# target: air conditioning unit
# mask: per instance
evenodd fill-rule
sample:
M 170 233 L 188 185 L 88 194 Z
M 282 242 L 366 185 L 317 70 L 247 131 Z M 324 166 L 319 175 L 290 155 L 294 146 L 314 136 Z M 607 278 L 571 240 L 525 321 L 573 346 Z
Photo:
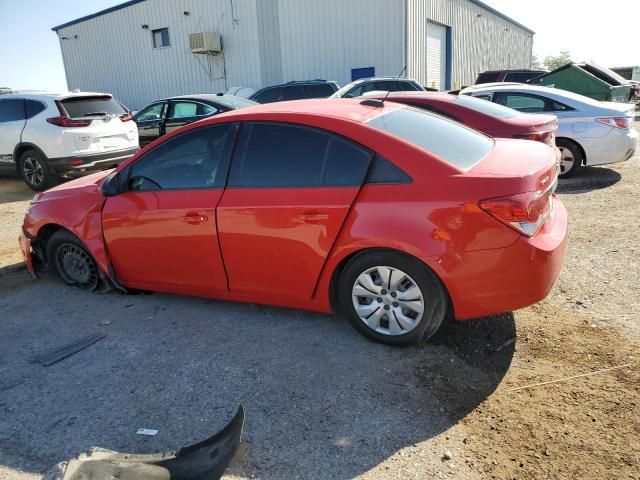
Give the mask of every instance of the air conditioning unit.
M 199 54 L 217 54 L 222 51 L 221 38 L 219 34 L 211 32 L 201 32 L 189 34 L 189 44 L 192 53 Z

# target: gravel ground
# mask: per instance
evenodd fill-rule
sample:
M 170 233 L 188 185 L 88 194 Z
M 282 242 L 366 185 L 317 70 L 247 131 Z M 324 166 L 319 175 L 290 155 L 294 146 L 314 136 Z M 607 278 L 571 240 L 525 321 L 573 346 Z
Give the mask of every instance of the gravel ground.
M 240 402 L 247 410 L 245 433 L 251 447 L 243 461 L 232 468 L 226 478 L 463 478 L 640 478 L 638 432 L 640 428 L 640 399 L 637 361 L 640 271 L 638 263 L 640 216 L 636 212 L 640 157 L 621 165 L 584 169 L 576 179 L 561 183 L 560 194 L 571 215 L 571 240 L 568 258 L 559 282 L 548 299 L 536 306 L 499 317 L 445 325 L 432 341 L 418 348 L 394 349 L 367 342 L 340 319 L 314 313 L 166 295 L 91 294 L 71 289 L 53 279 L 32 280 L 21 265 L 16 241 L 22 216 L 31 194 L 18 179 L 0 178 L 0 478 L 15 480 L 36 478 L 45 468 L 93 445 L 135 452 L 169 450 L 210 435 L 228 420 Z M 34 355 L 92 333 L 107 333 L 103 340 L 49 368 L 28 361 Z M 620 365 L 630 365 L 615 371 L 514 392 L 509 389 Z M 159 429 L 155 438 L 135 435 L 139 427 Z

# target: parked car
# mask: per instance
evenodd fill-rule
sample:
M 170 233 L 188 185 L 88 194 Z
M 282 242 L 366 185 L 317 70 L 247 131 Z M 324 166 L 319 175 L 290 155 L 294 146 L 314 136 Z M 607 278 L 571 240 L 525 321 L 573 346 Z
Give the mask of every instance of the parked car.
M 555 137 L 558 126 L 557 118 L 553 115 L 547 114 L 526 114 L 504 106 L 483 100 L 467 96 L 452 95 L 447 93 L 417 92 L 398 92 L 388 94 L 384 92 L 371 92 L 364 97 L 391 101 L 411 106 L 447 117 L 495 138 L 513 138 L 524 139 L 542 142 L 554 149 L 559 164 L 561 155 L 555 144 Z
M 292 81 L 284 84 L 269 86 L 261 89 L 249 98 L 259 103 L 269 103 L 294 100 L 321 98 L 326 98 L 330 96 L 339 89 L 339 85 L 334 81 L 329 81 L 317 79 L 308 81 Z
M 461 94 L 470 95 L 487 100 L 527 113 L 549 113 L 557 116 L 559 125 L 556 137 L 556 144 L 561 152 L 561 177 L 570 177 L 583 165 L 600 165 L 626 161 L 634 155 L 638 141 L 638 133 L 633 127 L 635 105 L 609 102 L 601 102 L 569 91 L 547 87 L 528 85 L 485 86 L 472 87 L 462 90 Z
M 154 102 L 136 113 L 133 118 L 138 128 L 139 137 L 141 146 L 145 146 L 160 137 L 190 123 L 229 111 L 256 105 L 256 102 L 238 96 L 209 94 L 198 94 L 172 97 Z
M 4 94 L 0 99 L 0 170 L 18 172 L 28 186 L 36 191 L 42 191 L 56 184 L 60 176 L 74 173 L 113 168 L 139 150 L 137 131 L 129 111 L 109 94 L 80 92 L 54 93 L 16 93 Z
M 412 79 L 392 77 L 374 77 L 370 78 L 365 78 L 357 80 L 346 85 L 334 93 L 330 98 L 353 98 L 361 96 L 368 92 L 375 91 L 386 91 L 390 92 L 401 91 L 426 91 L 425 88 L 416 81 Z
M 153 148 L 142 151 L 110 173 L 95 174 L 36 195 L 25 217 L 20 244 L 31 273 L 44 262 L 68 284 L 89 290 L 111 285 L 124 289 L 151 290 L 308 309 L 322 312 L 341 311 L 358 331 L 376 341 L 396 345 L 414 344 L 434 334 L 449 311 L 458 319 L 470 319 L 524 307 L 545 298 L 559 274 L 566 248 L 567 213 L 554 194 L 557 172 L 553 151 L 538 142 L 494 139 L 442 117 L 389 102 L 373 107 L 370 99 L 289 102 L 238 110 L 190 125 L 161 139 Z
M 487 71 L 479 74 L 475 82 L 476 85 L 482 84 L 502 82 L 508 82 L 525 83 L 531 80 L 547 73 L 547 71 L 543 70 L 518 69 L 514 70 L 501 70 Z

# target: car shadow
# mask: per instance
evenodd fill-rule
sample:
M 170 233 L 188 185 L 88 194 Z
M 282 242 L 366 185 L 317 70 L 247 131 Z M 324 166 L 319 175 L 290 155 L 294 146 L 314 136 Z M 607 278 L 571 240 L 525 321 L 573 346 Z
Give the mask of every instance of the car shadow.
M 613 186 L 621 180 L 621 175 L 618 171 L 604 167 L 592 167 L 586 166 L 581 168 L 570 178 L 560 180 L 557 190 L 558 193 L 567 194 L 578 194 L 607 188 Z
M 30 200 L 34 196 L 35 192 L 31 190 L 17 174 L 6 173 L 2 172 L 0 175 L 0 204 Z
M 125 452 L 167 451 L 205 438 L 222 427 L 240 402 L 246 409 L 245 433 L 250 445 L 246 458 L 233 470 L 242 475 L 264 478 L 352 478 L 369 471 L 404 448 L 433 438 L 451 428 L 496 389 L 509 367 L 514 353 L 515 325 L 513 314 L 465 322 L 446 322 L 432 340 L 416 348 L 394 348 L 369 342 L 338 317 L 301 311 L 158 294 L 150 295 L 90 294 L 49 279 L 30 281 L 26 271 L 16 266 L 0 270 L 0 274 L 21 279 L 22 287 L 9 289 L 0 281 L 0 454 L 0 463 L 28 472 L 39 472 L 94 445 Z M 107 333 L 104 339 L 48 368 L 27 361 L 30 357 L 94 333 Z M 139 427 L 158 429 L 158 435 L 146 438 L 135 433 Z

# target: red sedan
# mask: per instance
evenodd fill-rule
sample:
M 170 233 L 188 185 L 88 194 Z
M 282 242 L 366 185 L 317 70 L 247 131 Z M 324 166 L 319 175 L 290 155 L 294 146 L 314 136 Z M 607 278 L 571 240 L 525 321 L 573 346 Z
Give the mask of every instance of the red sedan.
M 550 149 L 538 143 L 515 140 L 496 140 L 449 120 L 405 106 L 362 99 L 276 103 L 227 113 L 187 126 L 152 143 L 115 170 L 84 177 L 36 195 L 26 215 L 20 242 L 30 272 L 45 264 L 67 283 L 89 290 L 108 287 L 167 292 L 308 309 L 322 312 L 341 311 L 362 334 L 381 342 L 398 345 L 414 344 L 434 334 L 449 311 L 460 320 L 508 311 L 530 305 L 546 297 L 559 273 L 566 250 L 567 211 L 554 194 L 556 179 L 555 159 Z
M 525 113 L 488 101 L 464 95 L 460 96 L 446 93 L 424 92 L 399 92 L 389 94 L 387 100 L 412 106 L 441 115 L 459 122 L 495 138 L 514 138 L 538 141 L 546 144 L 555 150 L 558 162 L 561 155 L 555 144 L 555 138 L 558 127 L 557 116 L 550 114 L 533 114 Z M 386 92 L 373 92 L 366 97 L 381 99 L 386 98 Z

